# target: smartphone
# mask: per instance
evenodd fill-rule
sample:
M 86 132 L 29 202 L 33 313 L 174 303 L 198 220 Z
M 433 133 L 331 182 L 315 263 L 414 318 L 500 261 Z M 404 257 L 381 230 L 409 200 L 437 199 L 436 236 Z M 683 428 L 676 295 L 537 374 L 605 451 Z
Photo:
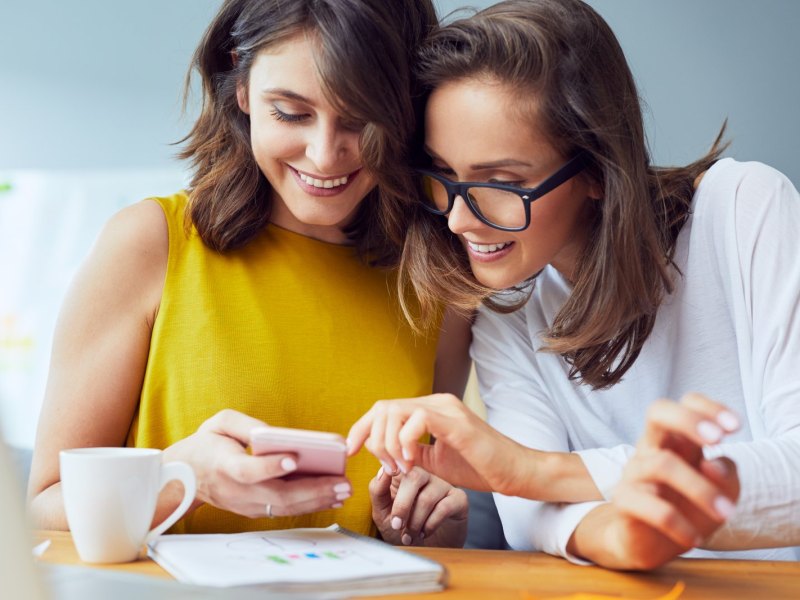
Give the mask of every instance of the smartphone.
M 295 453 L 298 458 L 298 467 L 296 473 L 320 475 L 343 475 L 345 471 L 346 451 L 345 439 L 339 434 L 317 431 L 267 426 L 256 428 L 251 431 L 250 445 L 253 455 L 283 452 Z

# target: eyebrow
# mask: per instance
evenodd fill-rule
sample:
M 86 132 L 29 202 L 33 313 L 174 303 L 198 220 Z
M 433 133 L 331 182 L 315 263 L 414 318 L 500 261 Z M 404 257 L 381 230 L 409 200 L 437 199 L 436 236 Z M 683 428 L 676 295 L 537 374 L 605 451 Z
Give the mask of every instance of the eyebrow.
M 534 166 L 527 162 L 514 159 L 500 159 L 500 160 L 470 165 L 470 170 L 474 171 L 487 170 L 501 168 L 519 166 L 530 167 Z M 441 160 L 441 157 L 425 144 L 424 149 L 432 158 Z
M 300 102 L 307 104 L 313 104 L 313 102 L 308 98 L 290 90 L 281 88 L 266 88 L 262 90 L 262 95 L 271 95 L 280 96 L 287 99 Z

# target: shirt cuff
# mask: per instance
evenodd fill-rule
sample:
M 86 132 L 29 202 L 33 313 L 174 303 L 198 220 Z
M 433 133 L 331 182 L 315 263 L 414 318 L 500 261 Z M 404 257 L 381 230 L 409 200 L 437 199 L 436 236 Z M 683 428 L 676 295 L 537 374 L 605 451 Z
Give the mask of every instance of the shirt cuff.
M 630 457 L 636 451 L 633 446 L 624 445 L 611 448 L 574 451 L 582 460 L 596 486 L 605 500 L 610 500 L 612 491 L 621 478 L 623 470 Z
M 535 533 L 535 545 L 547 553 L 565 558 L 573 564 L 584 565 L 589 565 L 593 563 L 567 552 L 567 546 L 570 539 L 578 525 L 589 512 L 605 502 L 597 501 L 572 504 L 546 504 L 541 507 L 541 511 L 537 520 L 539 525 Z

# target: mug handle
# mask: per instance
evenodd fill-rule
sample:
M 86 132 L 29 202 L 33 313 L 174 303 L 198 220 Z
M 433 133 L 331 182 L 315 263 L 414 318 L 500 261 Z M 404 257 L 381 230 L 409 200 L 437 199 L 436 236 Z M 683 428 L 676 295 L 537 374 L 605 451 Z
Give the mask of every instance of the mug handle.
M 190 466 L 186 463 L 177 461 L 163 464 L 161 469 L 159 493 L 166 484 L 173 480 L 180 480 L 184 488 L 184 496 L 178 507 L 161 523 L 153 529 L 149 531 L 144 541 L 145 546 L 151 542 L 175 523 L 188 509 L 195 498 L 196 490 L 196 480 L 194 472 Z

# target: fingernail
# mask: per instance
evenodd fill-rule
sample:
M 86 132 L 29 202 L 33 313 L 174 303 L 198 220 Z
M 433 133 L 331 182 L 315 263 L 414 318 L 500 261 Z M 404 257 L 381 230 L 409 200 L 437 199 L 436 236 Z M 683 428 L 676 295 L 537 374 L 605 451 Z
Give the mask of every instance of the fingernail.
M 718 515 L 722 518 L 726 520 L 734 513 L 735 509 L 734 505 L 727 497 L 723 496 L 718 496 L 714 501 L 714 507 Z
M 396 469 L 388 463 L 384 461 L 380 461 L 386 473 L 391 476 L 395 474 L 396 473 Z
M 335 493 L 346 492 L 350 492 L 351 488 L 349 483 L 343 482 L 335 485 L 334 484 L 333 490 Z
M 729 411 L 722 411 L 717 415 L 716 420 L 726 431 L 731 432 L 737 430 L 740 426 L 740 422 L 738 417 L 733 413 Z
M 336 509 L 343 507 L 343 503 L 339 502 L 337 502 L 333 504 L 332 503 L 331 508 Z
M 296 461 L 291 458 L 287 457 L 282 459 L 280 464 L 282 469 L 285 471 L 293 471 L 297 469 L 297 465 Z
M 346 450 L 348 453 L 351 451 L 353 444 L 352 446 L 352 442 L 350 438 L 346 438 L 345 442 L 346 446 Z
M 425 537 L 425 533 L 424 532 L 420 532 L 419 537 L 420 542 L 422 542 L 423 541 Z
M 336 500 L 340 500 L 339 501 L 348 499 L 351 495 L 350 492 L 344 492 L 336 494 Z
M 402 449 L 402 454 L 403 458 L 407 461 L 410 461 L 411 459 L 411 454 L 409 450 L 405 448 Z
M 383 466 L 381 466 L 378 471 L 376 477 L 378 479 L 380 479 L 382 476 L 385 470 Z
M 391 525 L 392 529 L 397 530 L 398 530 L 402 527 L 403 523 L 402 519 L 400 517 L 394 516 L 391 521 Z
M 407 474 L 408 470 L 408 467 L 402 461 L 398 461 L 397 464 L 399 469 L 403 474 Z
M 411 545 L 412 541 L 412 539 L 410 535 L 406 533 L 404 535 L 403 533 L 401 540 L 404 546 L 405 545 Z
M 704 440 L 709 443 L 716 443 L 721 439 L 723 432 L 721 428 L 715 424 L 709 421 L 700 421 L 697 426 L 697 431 Z
M 717 474 L 722 477 L 726 476 L 728 473 L 728 469 L 726 464 L 721 460 L 713 460 L 709 462 L 709 466 L 716 471 Z

